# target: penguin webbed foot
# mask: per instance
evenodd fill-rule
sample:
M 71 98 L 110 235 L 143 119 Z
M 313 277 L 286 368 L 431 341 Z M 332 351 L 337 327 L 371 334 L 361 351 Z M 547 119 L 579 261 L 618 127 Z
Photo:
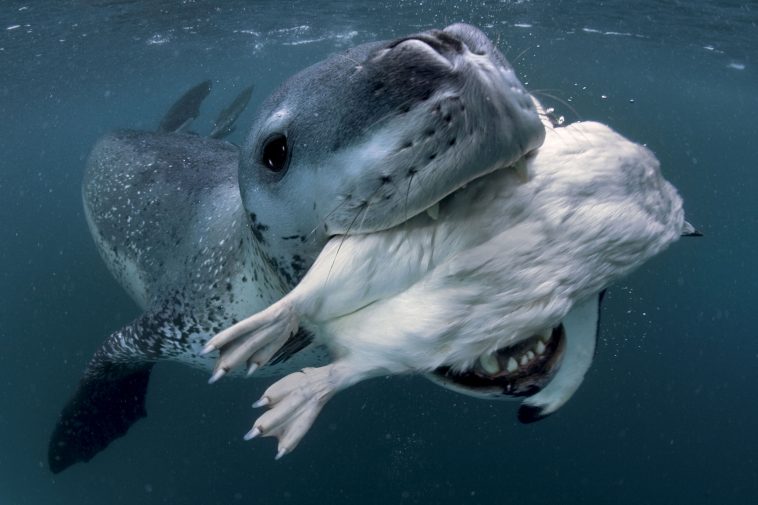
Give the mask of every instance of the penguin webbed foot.
M 254 403 L 253 407 L 268 407 L 268 411 L 261 415 L 254 423 L 253 427 L 245 436 L 245 441 L 261 436 L 265 437 L 270 436 L 278 439 L 277 459 L 288 453 L 292 452 L 308 431 L 325 404 L 337 391 L 349 385 L 351 375 L 348 369 L 336 363 L 317 368 L 306 368 L 301 371 L 286 376 L 275 383 L 266 390 L 260 400 Z
M 209 382 L 213 383 L 222 377 L 230 370 L 246 362 L 247 374 L 251 375 L 257 368 L 267 363 L 299 328 L 299 317 L 293 307 L 285 298 L 264 310 L 224 330 L 216 335 L 207 343 L 202 352 L 203 355 L 218 349 L 220 353 L 215 366 L 213 374 Z

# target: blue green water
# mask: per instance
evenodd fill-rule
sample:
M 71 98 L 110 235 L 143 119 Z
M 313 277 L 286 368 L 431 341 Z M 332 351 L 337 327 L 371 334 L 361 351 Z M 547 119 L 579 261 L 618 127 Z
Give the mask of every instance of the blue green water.
M 750 503 L 758 492 L 758 340 L 755 335 L 758 233 L 758 5 L 754 2 L 602 1 L 402 2 L 84 1 L 5 1 L 0 4 L 0 496 L 0 504 L 471 503 Z M 688 218 L 706 237 L 682 241 L 610 290 L 604 305 L 600 344 L 595 363 L 579 393 L 557 414 L 535 425 L 520 425 L 515 418 L 516 404 L 486 402 L 455 395 L 418 378 L 375 379 L 340 394 L 329 404 L 296 452 L 275 463 L 273 441 L 241 441 L 254 416 L 249 407 L 269 380 L 225 381 L 210 388 L 205 374 L 172 363 L 156 366 L 147 400 L 149 416 L 92 461 L 53 476 L 46 467 L 47 442 L 60 409 L 71 394 L 86 363 L 103 338 L 139 313 L 108 273 L 90 239 L 81 206 L 80 185 L 85 158 L 97 137 L 114 128 L 155 129 L 165 109 L 190 85 L 212 77 L 215 86 L 196 125 L 207 124 L 245 85 L 256 84 L 254 98 L 231 140 L 240 142 L 258 103 L 288 75 L 334 51 L 369 40 L 388 38 L 460 21 L 478 25 L 497 41 L 528 86 L 568 119 L 597 119 L 655 150 L 666 175 L 684 196 Z

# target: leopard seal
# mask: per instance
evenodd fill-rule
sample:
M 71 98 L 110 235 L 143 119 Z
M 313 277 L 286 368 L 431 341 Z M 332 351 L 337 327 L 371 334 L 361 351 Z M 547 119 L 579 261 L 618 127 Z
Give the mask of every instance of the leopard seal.
M 211 371 L 215 359 L 199 354 L 213 335 L 252 313 L 265 309 L 297 284 L 333 234 L 376 231 L 389 228 L 431 208 L 448 195 L 477 178 L 512 164 L 541 145 L 545 132 L 531 99 L 506 59 L 480 30 L 468 25 L 458 24 L 391 40 L 364 44 L 327 58 L 290 78 L 263 104 L 242 150 L 225 141 L 172 131 L 150 132 L 118 131 L 101 138 L 89 156 L 83 186 L 84 211 L 97 248 L 111 272 L 144 312 L 138 319 L 111 334 L 90 361 L 76 392 L 63 409 L 49 444 L 49 466 L 56 473 L 77 462 L 88 461 L 145 415 L 145 397 L 152 368 L 157 361 L 173 360 Z M 257 373 L 277 375 L 328 362 L 327 352 L 303 332 L 297 332 Z M 186 118 L 174 117 L 170 124 L 184 130 L 200 105 L 192 95 L 191 106 L 171 109 L 188 111 Z

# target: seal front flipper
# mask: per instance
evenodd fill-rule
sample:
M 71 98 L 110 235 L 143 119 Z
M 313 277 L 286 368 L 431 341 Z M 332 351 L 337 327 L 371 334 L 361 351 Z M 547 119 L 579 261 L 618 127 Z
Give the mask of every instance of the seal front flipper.
M 600 307 L 605 290 L 599 294 L 575 305 L 562 322 L 566 337 L 566 347 L 560 367 L 549 383 L 538 393 L 524 400 L 518 411 L 518 419 L 523 423 L 529 423 L 537 421 L 555 412 L 568 401 L 581 384 L 587 371 L 591 366 L 595 351 L 599 324 Z
M 58 473 L 78 462 L 86 462 L 108 446 L 112 441 L 124 435 L 135 422 L 146 416 L 145 397 L 152 368 L 160 353 L 158 348 L 149 344 L 156 339 L 143 336 L 144 331 L 148 328 L 147 318 L 143 316 L 131 324 L 113 333 L 93 356 L 89 363 L 74 395 L 65 406 L 54 429 L 48 448 L 48 462 L 52 473 Z

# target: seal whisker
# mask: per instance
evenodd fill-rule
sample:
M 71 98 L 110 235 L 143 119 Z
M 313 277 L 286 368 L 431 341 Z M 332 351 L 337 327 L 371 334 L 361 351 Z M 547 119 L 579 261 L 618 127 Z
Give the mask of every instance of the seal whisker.
M 338 255 L 341 249 L 353 226 L 362 212 L 368 208 L 368 201 L 365 207 L 361 211 L 357 212 L 340 241 L 340 243 L 336 251 L 331 265 L 324 282 L 324 286 L 327 283 L 335 263 Z
M 405 219 L 406 223 L 408 220 L 408 200 L 410 192 L 411 185 L 414 175 L 415 177 L 415 172 L 414 172 L 410 174 L 408 185 L 406 193 L 405 203 L 404 207 Z
M 328 282 L 329 276 L 335 263 L 341 248 L 357 220 L 360 215 L 363 214 L 363 218 L 359 227 L 362 228 L 364 222 L 371 204 L 371 201 L 381 188 L 379 185 L 374 191 L 365 201 L 361 206 L 359 211 L 358 211 L 345 232 L 336 251 L 329 271 L 326 276 L 325 283 Z
M 327 219 L 330 217 L 346 203 L 349 199 L 343 199 L 343 201 L 336 206 L 327 214 L 321 222 L 308 233 L 307 237 L 309 238 L 313 236 L 317 230 L 325 224 Z
M 365 208 L 361 211 L 363 213 L 363 217 L 359 226 L 359 228 L 363 228 L 363 226 L 365 222 L 366 216 L 368 215 L 368 211 L 371 205 L 371 200 L 368 200 L 366 206 L 365 204 Z M 378 192 L 378 190 L 374 193 Z
M 514 64 L 514 65 L 519 62 L 519 61 L 531 48 L 531 46 L 530 46 L 526 48 L 521 52 L 517 55 L 517 57 L 513 60 L 512 64 Z
M 547 97 L 560 103 L 569 109 L 574 115 L 578 121 L 582 121 L 583 119 L 573 106 L 566 101 L 552 94 L 545 92 L 549 90 L 530 90 L 530 93 Z M 560 91 L 559 89 L 555 91 Z

